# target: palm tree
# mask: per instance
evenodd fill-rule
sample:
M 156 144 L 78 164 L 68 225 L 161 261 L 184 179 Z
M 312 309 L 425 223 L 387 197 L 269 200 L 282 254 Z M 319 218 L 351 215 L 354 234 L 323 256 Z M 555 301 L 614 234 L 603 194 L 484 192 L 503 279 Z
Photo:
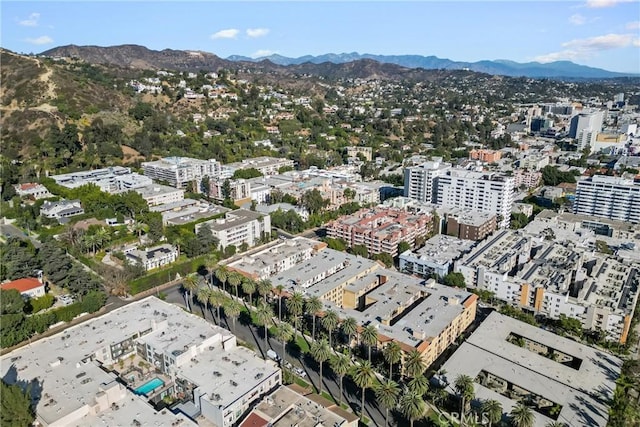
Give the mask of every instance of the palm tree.
M 368 361 L 364 361 L 357 365 L 354 366 L 352 375 L 354 383 L 361 388 L 361 405 L 360 414 L 363 418 L 365 409 L 364 405 L 365 403 L 365 393 L 366 389 L 371 387 L 374 383 L 376 378 L 372 364 Z
M 233 326 L 233 331 L 235 335 L 236 328 L 235 326 L 236 320 L 239 316 L 241 312 L 242 308 L 241 304 L 236 300 L 232 299 L 228 299 L 226 304 L 224 308 L 225 316 L 232 318 Z
M 339 377 L 340 381 L 340 399 L 339 404 L 341 407 L 343 395 L 343 378 L 348 372 L 351 365 L 350 360 L 348 356 L 344 354 L 338 353 L 332 358 L 330 360 L 331 367 L 334 373 Z
M 266 303 L 267 301 L 267 296 L 272 290 L 272 285 L 270 281 L 266 279 L 262 279 L 256 282 L 256 289 L 259 295 L 263 297 L 263 302 Z
M 339 322 L 339 318 L 337 314 L 334 310 L 327 310 L 324 316 L 321 321 L 323 327 L 328 330 L 329 342 L 329 346 L 331 347 L 332 336 L 333 332 L 337 327 Z
M 260 301 L 256 309 L 256 319 L 259 325 L 264 326 L 264 334 L 265 350 L 268 346 L 268 328 L 269 322 L 271 322 L 273 318 L 273 312 L 272 308 L 268 305 Z
M 94 234 L 96 237 L 98 241 L 98 247 L 102 247 L 106 244 L 107 244 L 110 239 L 110 232 L 104 227 L 100 227 Z
M 499 401 L 491 399 L 483 402 L 481 408 L 482 413 L 487 417 L 489 423 L 489 427 L 491 427 L 493 423 L 498 423 L 502 419 L 503 409 Z
M 256 288 L 256 283 L 251 279 L 244 277 L 242 280 L 242 288 L 243 292 L 249 296 L 250 301 L 249 301 L 251 306 L 252 304 L 252 296 L 254 292 L 255 294 Z
M 424 360 L 421 353 L 417 349 L 413 349 L 405 358 L 404 365 L 404 372 L 407 377 L 414 378 L 419 376 L 423 374 L 426 368 Z
M 221 324 L 220 309 L 225 303 L 227 297 L 219 290 L 211 290 L 209 297 L 210 304 L 215 305 L 217 313 L 217 324 L 219 325 Z
M 295 292 L 291 297 L 287 299 L 285 304 L 289 313 L 293 320 L 294 326 L 294 335 L 297 334 L 298 328 L 299 318 L 302 314 L 304 305 L 304 300 L 303 295 L 299 292 Z
M 383 355 L 385 359 L 389 364 L 389 374 L 388 379 L 391 380 L 392 378 L 392 372 L 393 364 L 397 363 L 401 360 L 402 356 L 402 349 L 396 341 L 392 341 L 384 347 L 383 351 Z
M 223 266 L 219 266 L 219 267 L 215 269 L 214 274 L 219 283 L 222 284 L 222 288 L 226 293 L 225 285 L 227 281 L 228 277 L 228 273 L 225 267 Z
M 311 296 L 305 303 L 305 309 L 306 313 L 312 315 L 312 339 L 315 340 L 316 324 L 316 320 L 317 314 L 323 307 L 321 300 L 316 296 Z
M 546 424 L 545 423 L 545 427 L 566 427 L 566 424 L 561 422 L 555 421 L 551 422 L 550 422 Z
M 377 330 L 375 326 L 370 324 L 363 329 L 361 333 L 361 337 L 363 344 L 367 345 L 368 349 L 368 361 L 371 362 L 371 351 L 373 346 L 376 345 L 378 339 L 377 336 Z
M 197 277 L 195 273 L 191 273 L 184 278 L 182 285 L 188 293 L 188 300 L 189 310 L 192 311 L 193 299 L 193 292 L 198 289 L 199 285 Z
M 243 277 L 241 274 L 235 271 L 233 271 L 228 274 L 227 278 L 227 282 L 235 289 L 235 295 L 237 299 L 238 297 L 238 287 L 241 285 Z
M 348 342 L 349 354 L 351 351 L 351 344 L 352 336 L 357 333 L 358 324 L 356 319 L 352 317 L 348 317 L 343 320 L 340 327 L 343 333 L 347 336 Z
M 206 259 L 205 264 L 209 277 L 210 283 L 210 287 L 213 288 L 214 270 L 217 265 L 218 260 L 217 259 L 214 255 L 211 255 Z
M 405 417 L 409 419 L 411 427 L 413 427 L 414 420 L 421 418 L 424 414 L 426 410 L 426 405 L 421 395 L 415 393 L 407 392 L 402 395 L 399 402 L 399 407 L 401 412 Z
M 511 411 L 509 415 L 511 425 L 514 427 L 533 427 L 535 421 L 535 417 L 531 409 L 523 404 L 519 402 Z
M 210 298 L 210 295 L 212 290 L 210 288 L 206 287 L 202 287 L 197 289 L 196 297 L 197 301 L 202 305 L 204 305 L 204 312 L 208 311 L 208 306 Z
M 276 338 L 282 342 L 282 359 L 283 363 L 286 362 L 286 353 L 285 351 L 286 343 L 290 341 L 294 333 L 292 326 L 286 322 L 279 322 L 276 326 Z
M 381 382 L 375 389 L 376 399 L 385 406 L 386 413 L 385 414 L 385 427 L 387 427 L 388 423 L 389 408 L 394 408 L 397 404 L 400 392 L 400 387 L 395 381 L 388 379 L 389 380 Z
M 460 412 L 461 416 L 461 427 L 464 423 L 464 416 L 466 413 L 466 406 L 469 401 L 473 399 L 474 393 L 474 388 L 473 381 L 471 377 L 467 375 L 462 374 L 457 376 L 454 382 L 454 386 L 459 397 L 461 402 L 461 408 Z
M 313 341 L 313 342 L 310 348 L 310 352 L 313 358 L 319 363 L 320 367 L 320 375 L 319 379 L 320 385 L 319 390 L 319 394 L 322 395 L 323 379 L 323 363 L 328 360 L 331 354 L 330 348 L 326 340 L 324 339 L 317 341 Z
M 83 242 L 86 247 L 91 250 L 92 255 L 94 255 L 96 251 L 96 245 L 97 247 L 99 241 L 99 237 L 95 234 L 87 234 L 83 236 Z
M 422 396 L 428 391 L 429 387 L 429 383 L 427 377 L 423 375 L 419 375 L 419 376 L 412 378 L 407 384 L 408 389 L 410 393 L 416 393 Z
M 284 287 L 282 284 L 278 284 L 275 288 L 278 294 L 278 318 L 281 323 L 282 320 L 282 307 L 281 303 Z
M 141 242 L 141 237 L 142 233 L 146 233 L 149 231 L 149 227 L 147 224 L 140 222 L 135 222 L 132 226 L 132 231 L 138 235 L 139 242 L 140 240 Z

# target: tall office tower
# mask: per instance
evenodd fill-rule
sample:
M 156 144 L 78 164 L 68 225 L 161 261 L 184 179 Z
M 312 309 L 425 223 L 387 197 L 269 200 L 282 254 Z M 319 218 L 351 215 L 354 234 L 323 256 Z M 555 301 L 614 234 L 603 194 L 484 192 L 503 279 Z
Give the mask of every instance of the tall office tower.
M 636 223 L 640 223 L 640 184 L 636 184 L 632 180 L 608 176 L 596 175 L 592 177 L 579 180 L 577 184 L 576 197 L 574 203 L 574 213 L 594 216 Z
M 597 131 L 596 132 L 601 131 L 604 117 L 604 111 L 595 111 L 591 112 L 580 113 L 572 117 L 570 126 L 569 137 L 572 138 L 579 138 L 583 130 Z

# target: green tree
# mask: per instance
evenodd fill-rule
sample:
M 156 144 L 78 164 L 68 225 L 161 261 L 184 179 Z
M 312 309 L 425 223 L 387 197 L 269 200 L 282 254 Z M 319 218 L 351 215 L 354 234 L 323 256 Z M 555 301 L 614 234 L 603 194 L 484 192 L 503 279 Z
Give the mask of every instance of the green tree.
M 268 294 L 272 291 L 273 287 L 271 282 L 267 279 L 261 279 L 256 282 L 256 288 L 259 295 L 263 297 L 263 302 L 266 303 L 267 299 L 266 299 Z
M 414 421 L 423 417 L 426 410 L 426 405 L 421 395 L 414 393 L 408 392 L 404 393 L 400 399 L 399 404 L 400 411 L 405 417 L 409 419 L 411 427 L 413 427 Z
M 459 397 L 461 404 L 461 408 L 460 412 L 461 416 L 461 425 L 465 424 L 464 423 L 464 415 L 466 414 L 467 404 L 469 402 L 473 399 L 474 395 L 474 390 L 473 379 L 467 375 L 461 374 L 456 377 L 454 384 L 455 389 Z
M 334 310 L 327 310 L 324 315 L 321 321 L 323 327 L 327 330 L 329 339 L 329 345 L 331 348 L 331 344 L 333 332 L 337 327 L 339 323 L 339 318 L 337 314 Z
M 388 423 L 389 409 L 395 408 L 397 404 L 400 393 L 400 386 L 394 381 L 390 379 L 382 382 L 375 388 L 375 392 L 377 400 L 385 407 L 385 427 L 387 427 Z
M 411 245 L 408 242 L 404 241 L 400 241 L 402 242 L 398 243 L 398 254 L 401 254 L 405 252 L 406 251 L 411 249 Z
M 227 281 L 228 277 L 228 273 L 227 269 L 223 266 L 219 266 L 214 272 L 214 274 L 218 282 L 218 283 L 222 285 L 222 289 L 226 292 L 225 285 Z
M 282 360 L 284 364 L 286 361 L 286 350 L 285 352 L 286 343 L 290 341 L 294 334 L 293 327 L 289 323 L 285 322 L 279 322 L 276 326 L 276 337 L 282 344 Z
M 316 320 L 318 312 L 323 308 L 322 301 L 316 296 L 312 296 L 306 300 L 305 305 L 305 310 L 307 314 L 312 316 L 312 339 L 315 340 L 316 332 Z
M 368 358 L 369 364 L 371 361 L 371 351 L 373 346 L 377 344 L 378 341 L 377 330 L 373 324 L 368 325 L 362 330 L 361 335 L 362 342 L 367 346 L 368 350 Z
M 243 293 L 244 293 L 249 296 L 249 302 L 251 306 L 252 304 L 252 297 L 256 290 L 256 282 L 249 278 L 245 277 L 242 280 L 242 287 Z
M 443 282 L 446 286 L 462 288 L 465 288 L 465 279 L 463 274 L 458 272 L 453 272 L 448 274 L 443 278 Z
M 214 290 L 212 289 L 209 295 L 209 303 L 214 306 L 216 306 L 217 320 L 217 324 L 220 325 L 221 321 L 220 312 L 220 308 L 224 305 L 227 298 L 220 290 Z
M 193 306 L 193 292 L 197 290 L 199 286 L 197 275 L 195 273 L 191 273 L 184 278 L 182 284 L 183 287 L 186 291 L 188 295 L 188 299 L 189 311 L 192 312 Z
M 419 376 L 412 378 L 407 384 L 408 389 L 410 393 L 416 393 L 422 396 L 429 390 L 429 383 L 427 377 L 424 375 L 419 375 Z
M 499 423 L 502 418 L 503 410 L 502 406 L 499 401 L 492 399 L 483 401 L 481 408 L 482 413 L 484 413 L 489 422 L 489 427 L 495 424 Z
M 314 189 L 306 191 L 302 196 L 300 202 L 303 207 L 305 207 L 310 214 L 315 214 L 321 212 L 327 206 L 329 202 L 323 198 L 319 190 L 314 188 Z
M 264 342 L 265 348 L 268 348 L 268 328 L 269 324 L 272 320 L 274 315 L 272 307 L 263 302 L 259 302 L 255 312 L 258 326 L 264 326 Z
M 278 303 L 278 319 L 280 323 L 282 320 L 282 301 L 284 289 L 284 287 L 282 284 L 278 284 L 274 289 L 275 289 L 275 293 L 277 293 Z
M 365 407 L 365 397 L 366 389 L 371 387 L 375 381 L 375 373 L 373 367 L 369 361 L 362 361 L 360 364 L 354 365 L 353 369 L 352 376 L 354 382 L 361 390 L 361 406 L 360 413 L 362 419 L 364 417 Z
M 236 329 L 236 321 L 240 314 L 242 309 L 242 305 L 237 301 L 233 299 L 228 298 L 224 307 L 225 316 L 232 318 L 233 331 L 235 335 Z
M 290 317 L 293 321 L 294 325 L 294 334 L 297 334 L 298 330 L 299 319 L 303 312 L 304 304 L 304 300 L 303 295 L 299 292 L 296 292 L 287 299 L 285 304 Z
M 354 245 L 353 247 L 352 245 L 350 252 L 354 255 L 360 256 L 366 258 L 369 256 L 368 251 L 365 245 Z
M 23 390 L 19 385 L 15 384 L 9 385 L 2 379 L 0 391 L 1 408 L 0 413 L 0 425 L 10 427 L 23 427 L 32 425 L 35 419 L 35 413 L 32 407 L 31 402 L 30 394 L 29 390 Z
M 238 289 L 239 287 L 242 283 L 243 276 L 239 273 L 237 271 L 233 271 L 228 274 L 227 281 L 234 289 L 236 298 L 238 298 Z
M 199 303 L 204 306 L 205 313 L 207 310 L 208 312 L 208 307 L 210 300 L 212 289 L 207 287 L 202 287 L 198 289 L 197 288 L 196 298 Z
M 346 242 L 342 239 L 326 238 L 325 241 L 327 243 L 327 247 L 330 249 L 334 249 L 335 250 L 344 252 L 347 248 Z
M 342 404 L 343 396 L 343 378 L 348 372 L 350 368 L 351 364 L 350 360 L 348 356 L 344 354 L 339 353 L 330 359 L 331 368 L 335 374 L 339 377 L 340 383 L 340 391 L 339 406 L 343 405 Z
M 329 359 L 331 355 L 331 351 L 329 345 L 325 339 L 323 339 L 316 341 L 312 342 L 310 349 L 311 356 L 319 363 L 320 370 L 319 381 L 320 382 L 319 389 L 319 394 L 322 395 L 323 383 L 323 365 L 325 361 Z
M 356 334 L 358 329 L 358 325 L 357 320 L 353 317 L 350 316 L 343 320 L 340 326 L 342 333 L 347 336 L 347 341 L 349 352 L 351 352 L 351 347 L 352 337 Z
M 392 376 L 393 365 L 401 361 L 402 355 L 402 350 L 399 344 L 395 341 L 391 341 L 384 347 L 383 351 L 383 355 L 385 359 L 389 365 L 389 374 L 388 379 L 391 380 Z
M 410 378 L 414 378 L 423 375 L 426 368 L 424 359 L 421 354 L 416 348 L 406 355 L 404 363 L 404 372 L 406 376 Z
M 509 415 L 510 422 L 513 427 L 533 427 L 535 420 L 534 414 L 530 408 L 519 402 L 511 411 Z
M 371 259 L 382 262 L 387 268 L 389 268 L 393 267 L 394 263 L 394 259 L 393 258 L 390 254 L 386 253 L 380 253 L 376 254 L 372 254 Z

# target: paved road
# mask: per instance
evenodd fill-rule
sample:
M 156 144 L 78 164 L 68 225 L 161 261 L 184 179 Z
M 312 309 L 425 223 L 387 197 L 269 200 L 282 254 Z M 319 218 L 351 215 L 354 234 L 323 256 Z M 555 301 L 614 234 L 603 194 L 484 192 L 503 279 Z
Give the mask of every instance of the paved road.
M 254 348 L 257 353 L 266 358 L 266 349 L 272 349 L 281 357 L 282 343 L 274 338 L 269 338 L 267 346 L 265 349 L 264 334 L 264 328 L 236 321 L 235 332 L 231 321 L 227 322 L 222 315 L 222 326 L 234 332 L 238 339 L 247 343 Z M 315 386 L 319 387 L 319 365 L 310 357 L 287 349 L 287 360 L 295 366 L 303 369 L 307 374 L 306 382 L 311 380 Z M 365 403 L 366 416 L 378 426 L 384 426 L 384 408 L 377 405 L 373 391 L 368 390 Z M 345 376 L 343 386 L 343 402 L 348 404 L 355 413 L 359 413 L 361 398 L 360 390 Z M 339 400 L 339 378 L 333 375 L 327 362 L 323 366 L 324 379 L 323 384 L 323 390 L 328 392 L 334 399 Z M 179 285 L 177 285 L 163 291 L 167 296 L 166 301 L 186 308 L 186 301 Z M 203 314 L 207 320 L 214 323 L 215 308 L 210 312 L 206 312 L 199 306 L 194 303 L 194 313 Z M 389 425 L 399 425 L 390 414 Z

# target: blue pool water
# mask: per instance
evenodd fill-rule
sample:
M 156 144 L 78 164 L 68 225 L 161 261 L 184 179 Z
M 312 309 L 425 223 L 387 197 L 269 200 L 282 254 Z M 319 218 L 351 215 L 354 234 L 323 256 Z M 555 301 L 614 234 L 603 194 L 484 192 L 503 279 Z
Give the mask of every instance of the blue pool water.
M 142 385 L 134 390 L 136 394 L 148 395 L 146 394 L 148 394 L 159 387 L 163 386 L 164 382 L 160 379 L 159 378 L 155 378 Z

